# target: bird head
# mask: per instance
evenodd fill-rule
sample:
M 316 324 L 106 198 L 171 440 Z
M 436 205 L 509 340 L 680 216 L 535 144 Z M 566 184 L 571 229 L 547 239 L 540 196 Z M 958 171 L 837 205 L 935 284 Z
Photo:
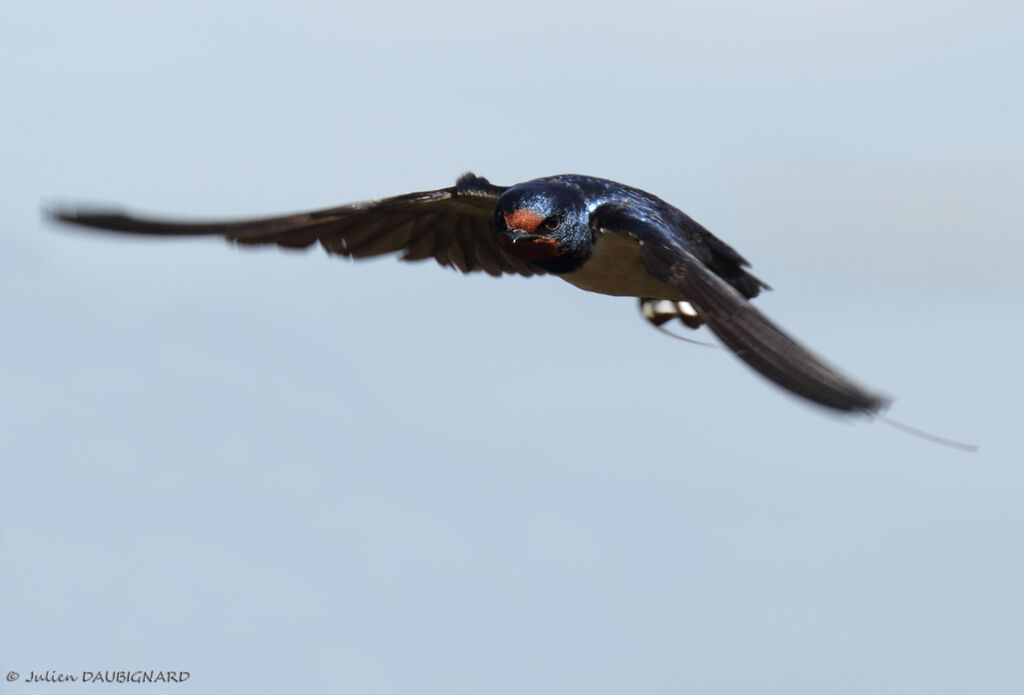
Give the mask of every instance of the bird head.
M 513 186 L 501 195 L 496 205 L 495 224 L 499 242 L 507 254 L 539 265 L 552 272 L 567 272 L 579 266 L 589 254 L 592 238 L 586 205 L 582 195 L 569 185 L 542 181 Z

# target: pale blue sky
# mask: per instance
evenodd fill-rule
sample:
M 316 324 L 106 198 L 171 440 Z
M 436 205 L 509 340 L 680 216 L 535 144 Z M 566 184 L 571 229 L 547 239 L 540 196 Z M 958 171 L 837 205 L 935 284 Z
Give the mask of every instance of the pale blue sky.
M 497 693 L 1020 693 L 1024 687 L 1024 435 L 1020 422 L 1024 189 L 1024 9 L 1008 2 L 865 2 L 502 4 L 439 2 L 412 9 L 400 3 L 8 2 L 0 13 L 0 152 L 5 251 L 0 257 L 0 555 L 0 671 L 188 669 L 188 692 Z M 727 354 L 670 341 L 643 324 L 632 301 L 587 294 L 551 278 L 497 280 L 387 259 L 357 264 L 315 253 L 237 250 L 221 243 L 136 240 L 81 234 L 44 224 L 38 211 L 47 200 L 111 202 L 150 212 L 211 217 L 286 212 L 447 185 L 468 169 L 501 184 L 570 171 L 639 185 L 680 206 L 752 260 L 754 272 L 775 287 L 758 305 L 810 346 L 867 384 L 897 397 L 891 416 L 983 447 L 973 456 L 931 445 L 882 425 L 836 418 L 781 393 Z M 2 693 L 41 687 L 0 680 Z

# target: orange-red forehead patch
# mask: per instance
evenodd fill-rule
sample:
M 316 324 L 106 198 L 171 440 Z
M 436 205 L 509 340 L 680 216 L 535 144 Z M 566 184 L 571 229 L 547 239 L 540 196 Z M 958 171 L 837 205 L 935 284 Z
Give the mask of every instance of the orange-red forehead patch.
M 539 226 L 546 218 L 542 215 L 540 215 L 531 210 L 524 208 L 508 213 L 504 213 L 504 218 L 507 224 L 510 229 L 520 229 L 526 231 L 527 233 L 534 234 Z

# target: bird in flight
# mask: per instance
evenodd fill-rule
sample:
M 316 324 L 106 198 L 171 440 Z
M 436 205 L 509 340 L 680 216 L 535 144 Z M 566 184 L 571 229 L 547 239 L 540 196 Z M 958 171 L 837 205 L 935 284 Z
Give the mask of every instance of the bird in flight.
M 835 410 L 877 415 L 889 400 L 850 380 L 795 341 L 770 321 L 749 302 L 768 286 L 747 271 L 748 261 L 683 212 L 646 191 L 603 179 L 578 175 L 562 175 L 536 179 L 508 187 L 493 185 L 486 179 L 467 172 L 454 186 L 285 216 L 226 222 L 176 222 L 137 217 L 120 212 L 69 208 L 49 211 L 57 221 L 131 234 L 178 236 L 220 236 L 239 244 L 302 248 L 318 242 L 329 253 L 358 258 L 397 253 L 407 262 L 431 258 L 465 273 L 483 271 L 491 275 L 555 275 L 582 289 L 603 294 L 638 297 L 644 317 L 657 326 L 676 318 L 691 329 L 706 324 L 730 350 L 763 376 L 795 394 Z

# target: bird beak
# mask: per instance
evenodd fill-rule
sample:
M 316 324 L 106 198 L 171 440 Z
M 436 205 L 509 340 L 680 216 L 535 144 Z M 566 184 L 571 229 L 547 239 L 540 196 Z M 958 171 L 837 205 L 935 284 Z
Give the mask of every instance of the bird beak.
M 506 229 L 499 232 L 498 240 L 503 249 L 511 255 L 531 262 L 546 261 L 559 257 L 563 253 L 557 241 L 547 236 L 529 233 L 521 229 Z
M 532 234 L 521 229 L 507 229 L 501 231 L 503 245 L 510 244 L 514 246 L 522 242 L 527 242 L 544 238 L 540 235 Z

